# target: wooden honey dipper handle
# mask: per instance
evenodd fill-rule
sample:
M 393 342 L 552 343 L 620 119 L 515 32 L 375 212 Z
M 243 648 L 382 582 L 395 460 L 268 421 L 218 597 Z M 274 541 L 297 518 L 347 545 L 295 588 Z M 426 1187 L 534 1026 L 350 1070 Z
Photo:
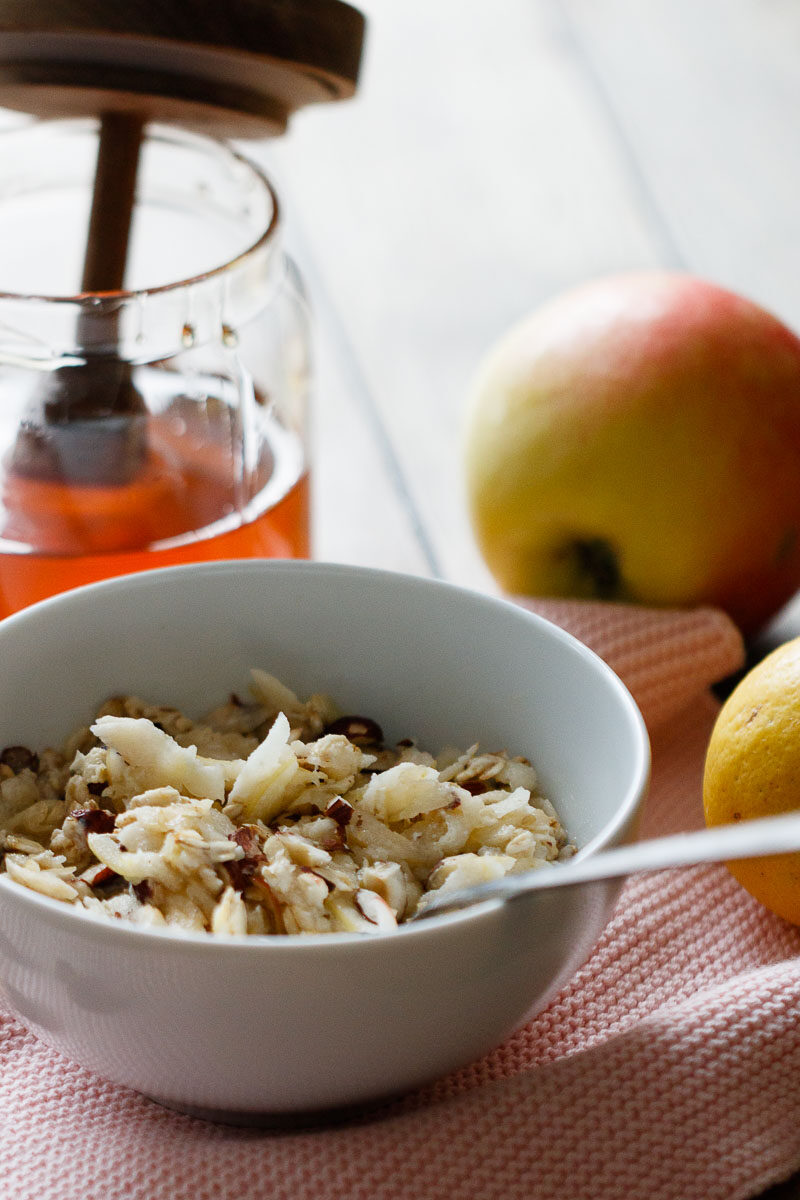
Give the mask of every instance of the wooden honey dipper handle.
M 118 111 L 104 114 L 100 121 L 98 153 L 81 289 L 87 293 L 122 290 L 124 282 L 144 121 L 138 114 Z

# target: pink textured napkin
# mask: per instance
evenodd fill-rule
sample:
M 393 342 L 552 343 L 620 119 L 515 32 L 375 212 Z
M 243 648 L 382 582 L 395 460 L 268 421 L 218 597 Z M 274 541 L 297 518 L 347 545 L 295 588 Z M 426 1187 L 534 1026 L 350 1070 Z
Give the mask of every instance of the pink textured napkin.
M 0 1009 L 0 1197 L 17 1200 L 345 1200 L 704 1200 L 748 1198 L 800 1166 L 800 932 L 759 907 L 720 866 L 659 873 L 627 883 L 613 918 L 589 960 L 548 1008 L 489 1057 L 422 1091 L 343 1125 L 289 1132 L 237 1130 L 173 1114 L 126 1090 L 106 1083 L 47 1049 Z M 738 632 L 718 611 L 651 612 L 594 604 L 542 603 L 534 606 L 601 652 L 628 683 L 644 711 L 653 740 L 654 776 L 642 833 L 650 835 L 701 825 L 701 774 L 705 747 L 716 710 L 707 686 L 741 664 Z

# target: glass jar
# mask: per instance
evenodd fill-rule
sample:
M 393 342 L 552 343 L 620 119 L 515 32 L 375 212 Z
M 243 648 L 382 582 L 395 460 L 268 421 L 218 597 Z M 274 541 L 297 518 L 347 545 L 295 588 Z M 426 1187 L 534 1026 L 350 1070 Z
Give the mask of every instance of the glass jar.
M 123 290 L 85 292 L 81 286 L 98 150 L 98 121 L 80 119 L 27 124 L 0 137 L 0 617 L 63 589 L 113 575 L 201 559 L 308 556 L 309 512 L 306 425 L 310 369 L 308 313 L 297 271 L 281 247 L 278 201 L 262 171 L 221 142 L 166 126 L 146 126 L 140 155 Z

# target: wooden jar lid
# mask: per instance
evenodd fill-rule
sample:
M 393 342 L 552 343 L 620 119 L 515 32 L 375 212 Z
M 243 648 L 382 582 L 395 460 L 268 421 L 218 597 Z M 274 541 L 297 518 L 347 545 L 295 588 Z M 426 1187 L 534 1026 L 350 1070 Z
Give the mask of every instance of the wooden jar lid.
M 48 118 L 92 115 L 117 111 L 137 113 L 142 119 L 181 124 L 218 137 L 259 137 L 282 132 L 291 113 L 308 104 L 347 98 L 355 91 L 365 28 L 363 14 L 339 0 L 175 0 L 0 0 L 0 106 Z

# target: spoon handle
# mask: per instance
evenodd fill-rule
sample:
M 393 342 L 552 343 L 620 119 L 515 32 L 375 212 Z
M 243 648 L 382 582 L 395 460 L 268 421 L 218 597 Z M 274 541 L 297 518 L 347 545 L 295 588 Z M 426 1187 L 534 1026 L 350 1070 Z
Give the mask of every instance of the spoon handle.
M 500 879 L 438 896 L 434 893 L 414 920 L 460 909 L 491 899 L 509 900 L 545 889 L 622 878 L 635 873 L 714 862 L 800 851 L 800 811 L 789 814 L 661 837 L 610 849 L 586 858 L 545 867 L 518 875 L 505 876 Z

